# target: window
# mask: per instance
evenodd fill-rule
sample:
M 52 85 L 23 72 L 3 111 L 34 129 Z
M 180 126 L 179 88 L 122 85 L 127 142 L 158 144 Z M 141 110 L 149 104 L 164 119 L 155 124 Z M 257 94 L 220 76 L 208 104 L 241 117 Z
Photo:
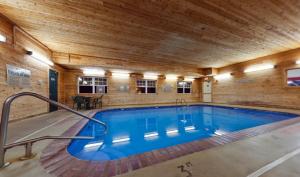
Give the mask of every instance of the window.
M 191 93 L 191 90 L 192 82 L 179 81 L 181 82 L 177 82 L 177 93 Z
M 107 78 L 101 77 L 80 77 L 79 80 L 79 93 L 107 93 Z
M 95 93 L 107 93 L 107 79 L 102 77 L 95 77 L 95 82 L 94 87 Z
M 156 93 L 156 81 L 154 80 L 137 80 L 137 92 L 140 93 Z
M 286 81 L 287 79 L 287 85 L 290 86 L 295 87 L 299 87 L 300 85 L 300 68 L 294 68 L 296 69 L 291 69 L 287 70 L 287 76 Z

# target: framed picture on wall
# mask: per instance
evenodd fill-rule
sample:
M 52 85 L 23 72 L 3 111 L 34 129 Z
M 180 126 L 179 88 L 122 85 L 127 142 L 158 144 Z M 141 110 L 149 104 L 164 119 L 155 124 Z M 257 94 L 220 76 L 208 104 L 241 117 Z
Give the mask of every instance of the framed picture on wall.
M 295 68 L 291 69 L 287 69 L 286 72 L 286 82 L 287 86 L 292 87 L 300 87 L 300 68 Z
M 6 66 L 7 70 L 7 84 L 10 86 L 22 88 L 30 88 L 31 86 L 31 71 L 26 69 L 17 67 L 12 65 L 7 64 Z

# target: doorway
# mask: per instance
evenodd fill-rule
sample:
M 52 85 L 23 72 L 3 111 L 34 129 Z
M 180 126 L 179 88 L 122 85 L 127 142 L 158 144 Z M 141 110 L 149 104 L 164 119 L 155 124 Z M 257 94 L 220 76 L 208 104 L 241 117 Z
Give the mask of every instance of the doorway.
M 57 102 L 58 100 L 58 72 L 50 69 L 49 72 L 49 98 L 52 100 Z M 49 112 L 57 111 L 58 109 L 58 107 L 54 105 L 50 104 L 49 107 Z
M 212 102 L 212 85 L 211 81 L 204 81 L 202 86 L 203 94 L 203 102 L 208 102 L 206 103 Z

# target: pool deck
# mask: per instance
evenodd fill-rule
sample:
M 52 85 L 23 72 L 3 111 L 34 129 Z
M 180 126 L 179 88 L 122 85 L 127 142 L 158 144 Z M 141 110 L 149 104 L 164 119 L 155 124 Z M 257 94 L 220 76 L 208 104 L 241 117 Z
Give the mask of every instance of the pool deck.
M 140 176 L 147 177 L 164 175 L 164 177 L 172 176 L 188 176 L 190 173 L 193 176 L 215 177 L 225 176 L 232 177 L 247 176 L 251 177 L 258 176 L 300 176 L 300 170 L 297 165 L 300 161 L 300 125 L 300 121 L 295 119 L 283 125 L 272 126 L 266 125 L 264 129 L 256 129 L 260 131 L 248 131 L 241 140 L 234 139 L 232 135 L 225 138 L 211 140 L 211 143 L 206 144 L 208 148 L 204 148 L 194 143 L 195 146 L 190 146 L 188 152 L 167 158 L 163 157 L 161 161 L 147 165 L 147 163 L 138 162 L 140 168 L 133 169 L 128 165 L 127 173 L 123 173 L 117 176 Z M 0 170 L 0 177 L 6 177 L 59 176 L 70 177 L 76 176 L 80 177 L 105 176 L 112 176 L 116 174 L 121 170 L 114 172 L 110 170 L 102 171 L 110 168 L 110 164 L 103 166 L 98 166 L 85 160 L 85 167 L 80 167 L 75 163 L 77 159 L 69 161 L 69 157 L 65 156 L 56 159 L 58 163 L 52 163 L 56 161 L 52 158 L 45 160 L 46 154 L 50 146 L 53 152 L 58 152 L 58 148 L 53 147 L 53 141 L 48 140 L 34 144 L 34 151 L 38 155 L 32 159 L 25 161 L 19 161 L 18 159 L 24 152 L 24 147 L 18 147 L 7 151 L 6 158 L 7 161 L 14 161 L 11 165 L 4 169 Z M 25 137 L 36 137 L 42 135 L 59 135 L 65 132 L 72 127 L 82 125 L 82 119 L 78 117 L 63 111 L 59 111 L 53 113 L 42 115 L 29 119 L 10 123 L 9 130 L 8 142 L 14 142 Z M 300 110 L 296 110 L 263 108 L 244 106 L 236 106 L 242 107 L 294 113 L 300 114 Z M 59 146 L 64 147 L 68 141 L 61 141 Z M 94 111 L 85 111 L 86 114 L 92 113 Z M 69 163 L 61 165 L 64 161 Z M 60 152 L 66 152 L 63 148 Z M 73 128 L 74 132 L 78 129 Z M 230 140 L 234 141 L 229 144 Z

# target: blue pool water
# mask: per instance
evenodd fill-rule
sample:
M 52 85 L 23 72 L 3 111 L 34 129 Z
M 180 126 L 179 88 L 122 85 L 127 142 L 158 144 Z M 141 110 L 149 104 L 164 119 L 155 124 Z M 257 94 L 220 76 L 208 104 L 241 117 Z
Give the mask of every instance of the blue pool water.
M 108 130 L 107 134 L 103 135 L 103 127 L 90 121 L 79 133 L 80 136 L 95 136 L 94 140 L 73 140 L 68 147 L 68 152 L 79 159 L 100 161 L 117 159 L 157 149 L 201 139 L 220 135 L 239 130 L 288 119 L 297 117 L 298 115 L 293 114 L 246 109 L 212 106 L 195 105 L 186 107 L 163 107 L 141 108 L 110 110 L 97 113 L 95 118 L 104 122 L 108 125 Z

